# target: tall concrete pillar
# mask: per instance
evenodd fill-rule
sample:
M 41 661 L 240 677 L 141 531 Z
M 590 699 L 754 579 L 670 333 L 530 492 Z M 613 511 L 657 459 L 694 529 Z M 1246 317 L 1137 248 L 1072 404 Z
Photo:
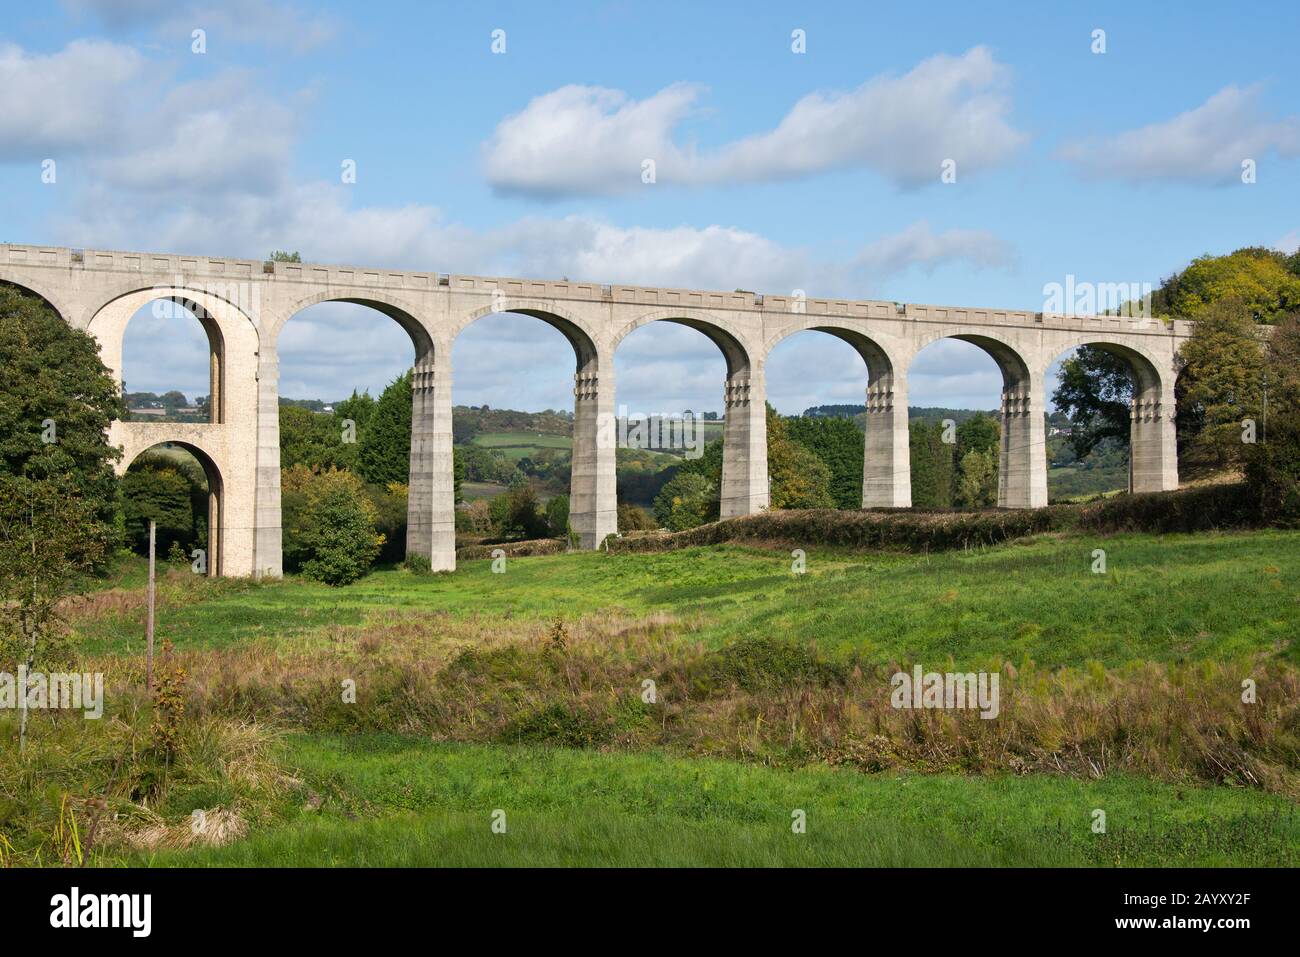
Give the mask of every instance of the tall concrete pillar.
M 869 384 L 866 394 L 866 418 L 862 498 L 862 508 L 883 507 L 910 507 L 911 503 L 907 384 L 900 379 L 896 387 L 893 371 L 880 375 Z
M 721 498 L 721 518 L 759 513 L 769 505 L 766 429 L 766 409 L 765 386 L 762 373 L 745 368 L 728 375 L 724 393 L 725 411 Z
M 1002 431 L 1000 455 L 998 506 L 1009 508 L 1035 508 L 1047 505 L 1047 475 L 1045 423 L 1046 392 L 1044 376 L 1040 373 L 1018 374 L 1004 367 L 1004 387 L 1001 416 Z
M 1178 489 L 1178 472 L 1175 419 L 1175 402 L 1172 385 L 1165 389 L 1159 382 L 1151 382 L 1143 389 L 1135 391 L 1131 406 L 1130 454 L 1131 458 L 1131 492 L 1144 492 Z
M 455 567 L 455 518 L 450 347 L 439 346 L 417 359 L 412 376 L 412 430 L 408 501 L 407 558 L 419 562 L 429 561 L 432 571 L 453 571 Z
M 574 425 L 570 488 L 570 525 L 583 549 L 597 549 L 607 536 L 617 532 L 616 452 L 617 438 L 614 404 L 615 397 L 612 356 L 591 355 L 575 374 Z
M 257 375 L 258 385 L 256 474 L 255 485 L 254 576 L 261 578 L 282 578 L 281 468 L 279 430 L 278 360 L 275 349 L 263 347 L 258 359 Z

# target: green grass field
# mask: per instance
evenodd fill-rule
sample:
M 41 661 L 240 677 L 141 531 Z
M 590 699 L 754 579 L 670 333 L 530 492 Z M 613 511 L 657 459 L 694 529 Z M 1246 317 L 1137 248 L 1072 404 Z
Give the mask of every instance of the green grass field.
M 727 546 L 635 555 L 584 553 L 511 559 L 504 574 L 492 574 L 490 560 L 464 561 L 454 576 L 418 576 L 402 570 L 379 571 L 341 590 L 293 577 L 277 582 L 201 581 L 179 572 L 157 628 L 180 647 L 209 647 L 309 633 L 331 624 L 356 625 L 385 610 L 417 610 L 504 621 L 615 611 L 638 615 L 664 611 L 698 620 L 697 639 L 714 648 L 739 635 L 785 635 L 815 643 L 832 654 L 851 652 L 868 661 L 945 662 L 971 668 L 996 660 L 1031 660 L 1041 666 L 1119 665 L 1138 660 L 1165 662 L 1220 660 L 1261 651 L 1300 661 L 1300 533 L 1272 531 L 1188 536 L 1056 537 L 969 552 L 859 555 L 809 547 L 806 575 L 792 575 L 790 556 L 783 551 Z M 138 652 L 144 611 L 137 607 L 76 624 L 89 652 Z M 1092 573 L 1097 547 L 1106 550 L 1107 573 Z M 138 564 L 120 582 L 139 587 Z
M 534 457 L 539 449 L 554 449 L 571 450 L 573 440 L 568 436 L 531 432 L 501 432 L 499 433 L 485 433 L 474 436 L 473 444 L 500 451 L 513 464 L 525 457 Z
M 295 736 L 287 742 L 291 762 L 323 801 L 317 809 L 298 808 L 286 821 L 226 847 L 140 855 L 137 864 L 204 866 L 566 866 L 1073 866 L 1294 865 L 1300 861 L 1300 819 L 1292 802 L 1251 792 L 1225 789 L 1184 789 L 1118 776 L 1091 783 L 1058 777 L 872 775 L 822 768 L 788 772 L 710 760 L 682 760 L 659 754 L 616 755 L 552 749 L 445 745 L 394 736 L 351 737 Z M 1106 813 L 1106 832 L 1093 833 L 1094 810 Z M 505 833 L 492 831 L 493 812 L 504 812 Z M 798 811 L 803 811 L 805 833 L 793 831 Z
M 160 583 L 157 637 L 174 642 L 190 677 L 185 759 L 161 776 L 149 756 L 149 703 L 138 689 L 144 617 L 142 562 L 126 561 L 69 615 L 85 656 L 118 683 L 107 722 L 35 725 L 36 757 L 0 767 L 0 809 L 35 802 L 25 832 L 0 829 L 22 852 L 46 855 L 59 794 L 119 793 L 122 819 L 185 835 L 190 811 L 225 809 L 247 823 L 247 833 L 223 846 L 121 843 L 93 850 L 95 862 L 169 865 L 1154 865 L 1300 864 L 1296 798 L 1295 672 L 1300 621 L 1300 532 L 1045 537 L 993 548 L 928 555 L 807 548 L 807 574 L 792 575 L 789 549 L 724 546 L 642 554 L 581 553 L 509 559 L 505 574 L 492 574 L 489 561 L 467 561 L 450 577 L 384 569 L 340 590 L 296 578 L 263 583 L 205 579 L 170 569 Z M 874 691 L 881 670 L 913 663 L 941 669 L 1001 669 L 1014 707 L 998 722 L 909 724 Z M 1257 675 L 1267 710 L 1248 714 L 1236 701 L 1241 674 Z M 656 675 L 667 704 L 659 711 L 635 701 L 643 675 Z M 339 704 L 341 676 L 356 678 L 360 705 Z M 110 756 L 127 741 L 140 766 L 119 771 Z M 794 811 L 806 812 L 807 833 L 790 831 Z M 506 812 L 507 833 L 490 829 L 496 809 Z M 1091 830 L 1095 809 L 1107 814 L 1106 833 Z M 1106 573 L 1093 573 L 1096 548 L 1106 551 Z

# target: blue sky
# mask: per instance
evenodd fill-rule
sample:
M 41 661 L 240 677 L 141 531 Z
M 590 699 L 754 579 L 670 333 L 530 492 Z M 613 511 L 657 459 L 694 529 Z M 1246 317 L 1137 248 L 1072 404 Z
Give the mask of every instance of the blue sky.
M 509 4 L 198 2 L 151 0 L 69 0 L 8 13 L 0 38 L 0 240 L 263 257 L 273 248 L 299 249 L 305 258 L 432 270 L 851 296 L 1039 310 L 1047 282 L 1157 282 L 1196 255 L 1256 244 L 1292 249 L 1300 239 L 1300 63 L 1300 4 L 1276 2 L 1230 11 L 1221 4 L 1000 4 L 994 12 L 967 4 L 621 3 Z M 283 395 L 333 398 L 354 386 L 375 391 L 410 363 L 410 343 L 392 322 L 360 308 L 326 304 L 290 322 L 281 345 Z M 572 358 L 558 332 L 521 317 L 488 317 L 463 334 L 453 353 L 456 402 L 534 408 L 570 406 Z M 720 407 L 723 361 L 695 331 L 657 323 L 630 336 L 617 355 L 618 401 L 642 411 Z M 843 343 L 809 332 L 780 346 L 768 365 L 769 396 L 784 413 L 822 402 L 860 402 L 866 379 L 860 360 Z M 992 361 L 965 343 L 938 343 L 918 358 L 911 380 L 912 403 L 993 408 L 1001 387 Z M 204 392 L 202 345 L 195 327 L 167 340 L 144 315 L 127 331 L 127 387 Z M 57 160 L 57 183 L 41 183 L 41 161 Z M 656 159 L 656 183 L 641 182 L 642 159 Z M 340 183 L 341 162 L 356 161 L 356 184 Z M 956 183 L 940 182 L 940 163 L 955 159 Z M 1241 183 L 1240 163 L 1254 159 L 1258 181 Z M 205 30 L 206 53 L 193 53 L 193 30 Z M 793 30 L 805 31 L 806 53 L 792 52 Z M 493 53 L 493 30 L 504 30 L 505 53 Z M 1105 53 L 1093 53 L 1096 29 L 1105 30 Z

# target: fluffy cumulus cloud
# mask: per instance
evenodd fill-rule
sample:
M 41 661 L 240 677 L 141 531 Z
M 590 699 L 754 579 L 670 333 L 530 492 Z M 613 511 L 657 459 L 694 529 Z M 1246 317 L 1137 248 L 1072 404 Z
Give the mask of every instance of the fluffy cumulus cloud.
M 673 132 L 696 106 L 704 91 L 696 85 L 676 84 L 638 101 L 620 91 L 588 86 L 567 86 L 533 99 L 521 112 L 503 119 L 484 147 L 487 177 L 499 190 L 545 197 L 628 192 L 642 187 L 643 163 L 654 160 L 656 184 L 711 185 L 791 179 L 837 169 L 868 168 L 906 189 L 937 181 L 945 160 L 954 160 L 959 174 L 976 173 L 1007 162 L 1028 138 L 1010 124 L 1009 72 L 986 48 L 977 47 L 960 56 L 940 55 L 927 59 L 902 76 L 877 76 L 850 92 L 813 93 L 798 101 L 774 129 L 706 151 L 676 143 Z
M 458 223 L 431 205 L 361 207 L 346 185 L 292 176 L 303 100 L 271 97 L 249 73 L 222 69 L 193 82 L 174 83 L 167 72 L 132 48 L 113 43 L 77 42 L 54 54 L 35 55 L 11 46 L 0 48 L 0 161 L 74 155 L 82 167 L 61 190 L 48 227 L 59 242 L 82 247 L 151 249 L 257 258 L 287 245 L 311 260 L 478 274 L 561 277 L 601 282 L 854 296 L 883 294 L 883 283 L 911 269 L 932 270 L 954 262 L 978 268 L 1002 267 L 1015 260 L 1010 247 L 984 231 L 938 230 L 921 221 L 834 261 L 735 225 L 628 226 L 588 216 L 528 217 L 485 230 Z M 283 394 L 336 400 L 355 387 L 377 391 L 410 365 L 413 347 L 397 324 L 363 307 L 327 303 L 304 312 L 286 327 L 280 346 Z M 499 316 L 480 320 L 458 340 L 453 356 L 456 402 L 542 408 L 571 406 L 573 359 L 569 345 L 556 331 L 530 318 Z M 617 355 L 618 400 L 641 410 L 721 409 L 723 358 L 702 334 L 684 327 L 654 324 L 630 336 Z M 182 389 L 191 399 L 207 390 L 205 347 L 196 325 L 188 337 L 143 316 L 128 331 L 125 374 L 132 390 Z M 651 103 L 601 102 L 600 115 L 627 112 L 623 125 L 606 131 L 606 151 L 631 139 L 635 156 L 653 142 L 670 145 L 673 126 L 699 93 L 694 88 L 676 86 Z M 846 371 L 846 390 L 819 401 L 856 400 L 861 360 L 829 336 L 815 336 L 795 350 L 812 365 Z M 791 372 L 788 398 L 779 369 L 773 380 L 781 408 L 802 408 L 807 379 Z M 154 8 L 143 2 L 100 11 L 130 23 Z M 753 168 L 761 149 L 750 144 L 735 149 L 737 167 Z M 571 92 L 558 100 L 581 106 L 587 94 Z M 604 176 L 598 162 L 579 178 Z M 537 368 L 538 375 L 513 376 L 517 368 Z M 527 158 L 517 157 L 508 165 L 526 171 Z M 682 170 L 699 161 L 680 152 Z M 914 83 L 917 71 L 891 83 Z
M 1105 137 L 1069 142 L 1058 150 L 1057 156 L 1074 165 L 1086 177 L 1132 181 L 1169 181 L 1195 184 L 1224 185 L 1240 182 L 1244 160 L 1259 162 L 1271 154 L 1286 160 L 1300 158 L 1300 116 L 1269 118 L 1259 106 L 1261 87 L 1229 85 L 1195 108 L 1170 119 Z
M 0 161 L 43 158 L 82 152 L 92 147 L 121 141 L 121 122 L 128 107 L 127 91 L 140 81 L 145 61 L 133 48 L 105 41 L 79 40 L 52 54 L 34 54 L 10 43 L 0 43 Z

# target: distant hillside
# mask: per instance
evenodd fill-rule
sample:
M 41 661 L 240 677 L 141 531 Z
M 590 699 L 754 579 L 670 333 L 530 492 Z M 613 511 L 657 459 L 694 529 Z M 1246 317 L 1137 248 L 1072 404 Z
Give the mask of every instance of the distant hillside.
M 949 418 L 959 424 L 982 412 L 997 418 L 1001 413 L 997 410 L 978 410 L 937 407 L 923 407 L 909 406 L 909 422 L 918 422 L 926 424 L 938 423 Z M 815 406 L 805 409 L 802 415 L 806 417 L 830 417 L 853 418 L 861 424 L 866 409 L 861 405 L 835 404 Z M 1047 420 L 1050 425 L 1067 429 L 1070 425 L 1069 419 L 1061 413 L 1053 412 L 1048 414 Z

